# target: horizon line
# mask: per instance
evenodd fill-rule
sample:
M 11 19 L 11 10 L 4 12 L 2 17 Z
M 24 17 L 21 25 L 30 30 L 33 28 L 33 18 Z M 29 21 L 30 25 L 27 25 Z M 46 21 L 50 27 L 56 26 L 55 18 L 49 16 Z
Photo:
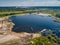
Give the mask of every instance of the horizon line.
M 36 7 L 34 6 L 0 6 L 1 7 Z M 50 6 L 53 7 L 57 7 L 57 6 Z M 49 6 L 45 6 L 46 7 L 51 7 Z M 41 7 L 45 7 L 43 6 L 41 6 Z M 59 5 L 58 8 L 59 7 L 60 7 Z

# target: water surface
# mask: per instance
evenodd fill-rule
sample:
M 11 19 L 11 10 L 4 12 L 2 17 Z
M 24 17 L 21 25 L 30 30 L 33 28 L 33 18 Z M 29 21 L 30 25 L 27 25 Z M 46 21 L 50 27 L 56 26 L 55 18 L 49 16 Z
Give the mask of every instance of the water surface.
M 55 19 L 51 17 L 42 16 L 31 14 L 24 16 L 14 16 L 10 17 L 10 18 L 15 25 L 13 29 L 13 31 L 18 32 L 38 32 L 43 29 L 47 29 L 56 30 L 60 30 L 60 23 L 56 22 L 54 22 Z

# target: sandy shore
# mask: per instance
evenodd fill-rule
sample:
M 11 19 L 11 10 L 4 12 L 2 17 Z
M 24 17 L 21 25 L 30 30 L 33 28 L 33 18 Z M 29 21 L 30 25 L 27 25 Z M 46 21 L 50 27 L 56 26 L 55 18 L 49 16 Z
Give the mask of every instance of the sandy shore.
M 48 16 L 52 14 L 48 14 L 40 13 L 38 15 L 44 16 Z
M 41 35 L 42 34 L 33 33 L 31 38 L 31 33 L 25 33 L 27 32 L 22 33 L 24 32 L 20 33 L 11 32 L 10 34 L 4 35 L 0 35 L 0 44 L 3 43 L 13 40 L 18 40 L 19 39 L 21 43 L 23 39 L 23 41 L 26 40 L 33 38 L 40 37 Z
M 6 35 L 1 38 L 0 39 L 0 43 L 3 43 L 11 40 L 18 39 L 19 39 L 19 37 L 12 35 Z
M 39 13 L 31 13 L 34 14 L 42 16 L 47 16 L 51 15 L 51 14 Z

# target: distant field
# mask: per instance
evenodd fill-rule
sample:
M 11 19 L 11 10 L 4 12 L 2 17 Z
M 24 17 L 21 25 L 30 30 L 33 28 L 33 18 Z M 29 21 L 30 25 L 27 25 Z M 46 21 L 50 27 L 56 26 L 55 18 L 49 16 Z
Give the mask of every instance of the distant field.
M 58 15 L 60 15 L 60 7 L 40 7 L 36 6 L 38 7 L 34 6 L 36 7 L 25 7 L 27 8 L 23 7 L 0 7 L 0 17 L 3 16 L 5 16 L 17 14 L 22 14 L 31 13 L 35 13 L 35 12 L 39 13 L 42 12 L 40 13 L 52 14 L 51 16 L 55 16 L 56 17 Z
M 5 16 L 17 14 L 21 14 L 32 13 L 37 12 L 37 10 L 28 10 L 24 11 L 16 11 L 4 12 L 5 11 L 1 12 L 0 13 L 0 17 L 3 16 Z

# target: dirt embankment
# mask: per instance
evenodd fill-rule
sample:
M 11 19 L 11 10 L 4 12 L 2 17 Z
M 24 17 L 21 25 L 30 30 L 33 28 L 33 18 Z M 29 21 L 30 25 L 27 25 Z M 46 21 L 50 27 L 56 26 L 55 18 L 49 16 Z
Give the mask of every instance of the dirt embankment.
M 40 35 L 42 34 L 32 33 L 28 33 L 24 32 L 20 33 L 13 32 L 11 31 L 13 27 L 14 24 L 12 22 L 8 21 L 8 17 L 2 17 L 4 18 L 0 18 L 0 44 L 7 42 L 8 44 L 8 42 L 10 43 L 12 43 L 8 41 L 12 41 L 13 40 L 18 40 L 21 44 L 26 43 L 26 40 L 38 37 L 42 36 Z M 14 42 L 15 41 L 13 41 L 13 42 Z M 22 43 L 22 41 L 23 41 L 23 42 Z

